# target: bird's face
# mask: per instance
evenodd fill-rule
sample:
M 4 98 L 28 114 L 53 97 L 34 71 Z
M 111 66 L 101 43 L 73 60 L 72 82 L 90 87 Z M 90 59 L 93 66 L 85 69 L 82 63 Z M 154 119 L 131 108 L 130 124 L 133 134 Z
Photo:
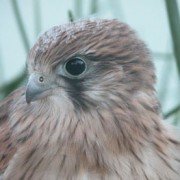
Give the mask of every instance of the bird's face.
M 135 93 L 139 91 L 145 91 L 149 89 L 153 89 L 154 77 L 153 67 L 149 59 L 147 51 L 143 43 L 137 39 L 133 31 L 126 25 L 115 20 L 85 21 L 70 23 L 66 25 L 55 27 L 48 31 L 39 38 L 37 42 L 31 50 L 28 59 L 28 66 L 30 75 L 26 92 L 26 99 L 27 103 L 44 100 L 57 99 L 60 101 L 71 103 L 75 107 L 81 109 L 88 110 L 88 108 L 96 108 L 100 106 L 112 106 L 112 104 L 116 104 L 127 101 Z

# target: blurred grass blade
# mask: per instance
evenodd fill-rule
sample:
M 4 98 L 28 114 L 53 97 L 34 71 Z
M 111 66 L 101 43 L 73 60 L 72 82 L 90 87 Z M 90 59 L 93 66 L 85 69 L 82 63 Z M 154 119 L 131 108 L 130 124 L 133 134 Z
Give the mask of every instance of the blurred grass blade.
M 21 34 L 22 39 L 26 52 L 28 52 L 30 48 L 30 46 L 27 35 L 21 16 L 19 8 L 16 0 L 12 0 L 9 2 L 11 2 L 13 10 L 17 24 L 18 27 Z M 11 92 L 15 89 L 25 80 L 26 76 L 26 72 L 24 69 L 23 72 L 12 81 L 0 87 L 0 93 L 4 95 L 2 96 L 5 96 Z
M 176 61 L 179 75 L 180 77 L 180 18 L 178 8 L 178 4 L 176 0 L 165 0 L 166 4 L 167 11 L 169 22 L 171 32 L 173 43 L 174 55 L 175 53 Z
M 98 0 L 91 0 L 91 14 L 94 14 L 98 12 Z
M 24 45 L 26 51 L 28 52 L 30 48 L 30 45 L 28 39 L 27 34 L 25 30 L 25 29 L 21 16 L 19 8 L 17 2 L 17 0 L 13 0 L 9 1 L 12 3 L 12 6 L 14 13 L 18 28 L 19 28 L 21 35 Z
M 35 28 L 35 32 L 36 38 L 38 36 L 41 31 L 41 7 L 40 2 L 42 1 L 38 0 L 34 0 L 33 2 L 34 8 L 34 16 Z
M 173 122 L 174 125 L 177 126 L 179 125 L 180 121 L 180 111 L 176 113 L 175 118 Z
M 70 22 L 73 22 L 75 19 L 71 10 L 68 10 L 68 18 Z
M 166 119 L 175 114 L 179 112 L 180 110 L 180 105 L 177 106 L 164 115 L 164 119 Z

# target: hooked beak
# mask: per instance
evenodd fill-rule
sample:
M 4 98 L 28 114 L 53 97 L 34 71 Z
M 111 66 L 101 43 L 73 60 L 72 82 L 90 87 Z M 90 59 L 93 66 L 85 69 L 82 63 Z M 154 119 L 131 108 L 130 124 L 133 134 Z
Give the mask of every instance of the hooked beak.
M 42 75 L 41 75 L 34 74 L 30 76 L 29 79 L 26 89 L 26 101 L 27 103 L 31 103 L 32 102 L 46 97 L 49 96 L 52 89 L 51 83 L 52 84 L 50 80 L 48 80 L 48 78 Z

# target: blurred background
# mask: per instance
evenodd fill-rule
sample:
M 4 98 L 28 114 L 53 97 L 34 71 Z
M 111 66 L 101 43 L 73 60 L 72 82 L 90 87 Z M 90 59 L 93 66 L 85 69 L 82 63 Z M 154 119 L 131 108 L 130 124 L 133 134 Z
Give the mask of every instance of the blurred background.
M 55 25 L 59 25 L 71 21 L 87 18 L 106 18 L 110 19 L 115 18 L 130 25 L 146 43 L 151 51 L 153 56 L 153 60 L 156 68 L 157 80 L 156 88 L 162 107 L 164 119 L 176 125 L 180 125 L 180 18 L 179 14 L 180 4 L 180 0 L 150 0 L 152 1 L 140 0 L 136 1 L 130 0 L 52 0 L 0 0 L 0 73 L 0 99 L 3 99 L 8 94 L 20 85 L 26 82 L 26 78 L 27 74 L 26 69 L 26 57 L 29 50 L 41 33 Z

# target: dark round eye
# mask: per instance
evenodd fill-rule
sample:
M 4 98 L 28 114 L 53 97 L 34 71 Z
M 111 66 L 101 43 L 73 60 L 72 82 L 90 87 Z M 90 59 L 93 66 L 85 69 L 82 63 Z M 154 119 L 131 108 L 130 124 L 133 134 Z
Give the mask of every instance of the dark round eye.
M 70 75 L 77 76 L 83 73 L 86 69 L 86 65 L 85 61 L 80 58 L 76 57 L 72 59 L 71 59 L 65 64 L 65 68 L 66 70 Z
M 44 79 L 41 75 L 39 78 L 39 82 L 43 82 L 44 80 Z

